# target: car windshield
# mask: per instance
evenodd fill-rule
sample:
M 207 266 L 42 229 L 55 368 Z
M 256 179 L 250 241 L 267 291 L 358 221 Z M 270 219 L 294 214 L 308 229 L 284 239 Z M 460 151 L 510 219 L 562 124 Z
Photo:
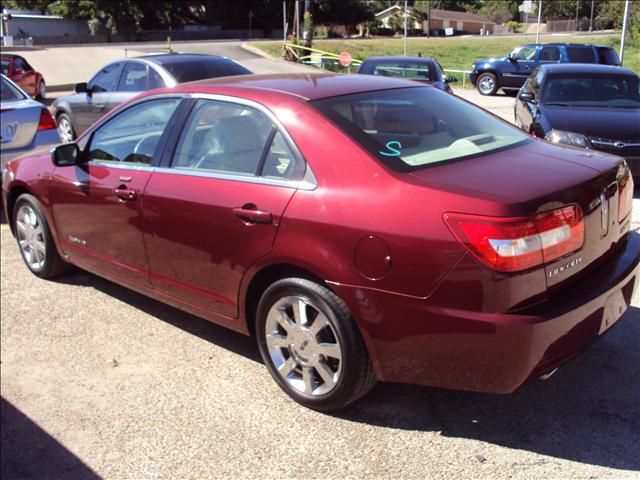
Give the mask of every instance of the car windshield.
M 1 86 L 0 90 L 1 94 L 1 99 L 4 103 L 4 101 L 9 101 L 22 100 L 27 98 L 21 91 L 12 84 L 4 77 L 0 77 L 1 79 Z
M 628 75 L 595 76 L 591 75 L 573 76 L 550 76 L 542 91 L 542 104 L 577 107 L 626 108 L 640 108 L 640 78 Z
M 238 75 L 251 74 L 252 72 L 238 64 L 228 59 L 222 58 L 211 58 L 203 57 L 195 59 L 192 58 L 184 59 L 173 57 L 168 61 L 160 62 L 162 66 L 173 76 L 178 83 L 182 83 L 209 78 Z
M 420 81 L 434 81 L 433 72 L 428 64 L 424 64 L 404 62 L 386 62 L 382 63 L 377 63 L 365 64 L 359 73 L 376 75 L 402 78 Z
M 336 97 L 314 101 L 310 103 L 340 127 L 374 156 L 396 171 L 410 171 L 436 164 L 473 157 L 508 148 L 531 140 L 528 136 L 478 108 L 432 87 L 415 87 L 370 92 Z
M 8 59 L 3 59 L 0 59 L 0 73 L 4 75 L 5 75 L 9 74 L 10 70 L 11 61 Z

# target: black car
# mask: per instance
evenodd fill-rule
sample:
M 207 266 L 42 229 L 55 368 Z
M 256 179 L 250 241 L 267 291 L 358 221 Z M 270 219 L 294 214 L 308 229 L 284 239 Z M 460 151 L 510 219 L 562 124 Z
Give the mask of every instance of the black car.
M 437 61 L 433 58 L 416 57 L 406 56 L 377 56 L 367 58 L 361 65 L 357 72 L 359 74 L 367 74 L 403 78 L 428 83 L 438 88 L 446 91 L 452 93 L 449 83 L 457 81 L 455 77 L 445 77 L 443 70 Z
M 620 65 L 619 57 L 611 47 L 586 44 L 549 43 L 547 44 L 528 44 L 515 48 L 513 52 L 502 58 L 493 58 L 477 60 L 473 64 L 470 80 L 482 95 L 494 95 L 501 87 L 505 93 L 515 92 L 522 86 L 533 70 L 540 64 L 577 63 L 615 65 Z
M 516 125 L 525 131 L 553 142 L 603 151 L 625 157 L 635 177 L 640 176 L 640 77 L 628 68 L 599 65 L 574 64 L 570 65 L 547 65 L 536 68 L 521 89 L 515 103 L 514 112 Z
M 52 108 L 61 138 L 66 142 L 70 142 L 106 113 L 118 105 L 142 92 L 156 88 L 171 87 L 177 84 L 208 78 L 249 74 L 253 73 L 229 58 L 211 55 L 170 53 L 172 54 L 154 54 L 118 60 L 110 63 L 104 67 L 87 83 L 80 83 L 75 86 L 75 94 L 58 99 L 53 103 Z

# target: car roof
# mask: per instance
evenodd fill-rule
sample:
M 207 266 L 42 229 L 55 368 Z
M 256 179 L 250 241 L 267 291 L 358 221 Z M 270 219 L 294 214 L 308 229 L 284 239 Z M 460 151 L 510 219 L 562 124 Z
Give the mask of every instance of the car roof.
M 530 43 L 522 45 L 520 47 L 531 46 L 556 46 L 579 47 L 587 47 L 592 48 L 590 47 L 606 48 L 611 49 L 612 47 L 607 46 L 603 45 L 593 44 L 569 43 L 555 42 L 550 43 Z
M 18 58 L 23 59 L 23 57 L 17 54 L 5 53 L 4 52 L 0 54 L 0 58 L 7 58 L 14 59 Z
M 419 63 L 417 62 L 430 63 L 435 62 L 435 59 L 430 57 L 405 56 L 370 56 L 364 61 L 367 62 L 392 61 L 409 61 Z
M 177 89 L 182 90 L 188 90 L 197 87 L 198 91 L 206 91 L 209 86 L 215 91 L 223 87 L 235 89 L 246 89 L 254 91 L 269 91 L 287 94 L 308 100 L 313 100 L 344 95 L 397 88 L 418 87 L 433 88 L 424 84 L 390 77 L 363 75 L 354 74 L 350 75 L 330 73 L 319 73 L 291 74 L 276 74 L 242 75 L 201 80 L 185 83 Z
M 539 67 L 547 74 L 565 73 L 588 74 L 604 74 L 634 76 L 638 76 L 635 72 L 629 68 L 611 65 L 595 64 L 568 63 L 564 64 L 546 64 Z
M 132 58 L 140 60 L 146 60 L 160 65 L 164 65 L 174 63 L 181 63 L 185 61 L 200 61 L 204 58 L 231 61 L 228 57 L 220 56 L 216 55 L 202 54 L 172 53 L 154 53 L 145 55 Z

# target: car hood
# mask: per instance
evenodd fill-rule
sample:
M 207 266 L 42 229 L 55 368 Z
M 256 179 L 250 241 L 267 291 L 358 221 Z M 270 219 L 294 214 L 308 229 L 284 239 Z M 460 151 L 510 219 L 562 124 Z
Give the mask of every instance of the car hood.
M 541 109 L 551 128 L 573 132 L 595 137 L 611 139 L 632 139 L 640 137 L 640 109 L 622 108 L 594 108 L 572 107 L 546 107 L 542 104 Z
M 507 58 L 505 57 L 493 57 L 491 58 L 479 59 L 475 61 L 473 65 L 476 66 L 480 66 L 489 63 L 501 62 L 505 60 Z

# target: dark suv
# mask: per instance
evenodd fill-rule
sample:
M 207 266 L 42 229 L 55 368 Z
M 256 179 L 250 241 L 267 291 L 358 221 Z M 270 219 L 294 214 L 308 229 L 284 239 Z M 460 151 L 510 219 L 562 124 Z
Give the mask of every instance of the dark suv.
M 613 65 L 620 66 L 620 59 L 613 48 L 605 46 L 582 44 L 548 43 L 546 44 L 528 44 L 515 48 L 513 52 L 502 58 L 481 59 L 474 62 L 470 77 L 471 81 L 482 95 L 494 95 L 500 87 L 505 93 L 516 92 L 524 83 L 535 67 L 542 64 L 565 63 L 583 63 Z

